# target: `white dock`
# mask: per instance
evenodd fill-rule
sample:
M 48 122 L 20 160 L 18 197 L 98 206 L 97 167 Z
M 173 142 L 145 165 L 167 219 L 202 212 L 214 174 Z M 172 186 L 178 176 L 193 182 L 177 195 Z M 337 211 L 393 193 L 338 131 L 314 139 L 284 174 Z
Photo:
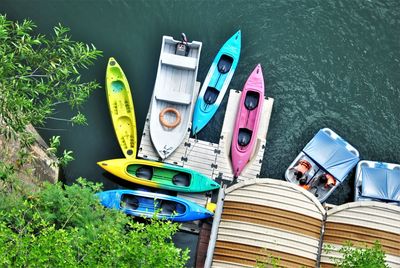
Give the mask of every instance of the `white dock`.
M 166 159 L 162 162 L 186 167 L 199 172 L 215 180 L 229 183 L 233 183 L 233 174 L 230 159 L 230 152 L 233 126 L 234 128 L 235 118 L 241 91 L 231 89 L 226 110 L 231 112 L 225 114 L 220 138 L 218 144 L 192 138 L 190 138 L 190 130 L 189 128 L 184 140 L 180 146 Z M 260 172 L 264 153 L 268 128 L 274 100 L 271 98 L 266 98 L 264 102 L 261 120 L 255 148 L 252 157 L 250 161 L 237 179 L 238 182 L 260 177 Z M 138 158 L 161 161 L 152 144 L 149 129 L 149 112 L 147 116 L 138 153 Z M 187 193 L 178 193 L 179 196 L 204 206 L 209 202 L 211 197 L 204 193 L 193 194 Z M 182 229 L 193 232 L 198 232 L 197 224 L 182 224 Z M 197 91 L 201 87 L 198 81 L 196 84 Z M 196 99 L 198 94 L 195 94 Z

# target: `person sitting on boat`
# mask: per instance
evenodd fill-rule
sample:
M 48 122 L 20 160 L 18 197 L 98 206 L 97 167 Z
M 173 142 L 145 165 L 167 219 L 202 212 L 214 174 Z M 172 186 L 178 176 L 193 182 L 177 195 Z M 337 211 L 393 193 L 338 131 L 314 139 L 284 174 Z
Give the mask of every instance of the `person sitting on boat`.
M 295 174 L 297 180 L 298 180 L 302 177 L 310 170 L 312 166 L 307 160 L 301 159 L 298 163 L 293 169 L 295 170 L 294 172 L 294 176 Z
M 336 180 L 331 174 L 327 173 L 323 174 L 319 177 L 319 182 L 326 185 L 323 186 L 326 188 L 332 187 L 336 185 Z

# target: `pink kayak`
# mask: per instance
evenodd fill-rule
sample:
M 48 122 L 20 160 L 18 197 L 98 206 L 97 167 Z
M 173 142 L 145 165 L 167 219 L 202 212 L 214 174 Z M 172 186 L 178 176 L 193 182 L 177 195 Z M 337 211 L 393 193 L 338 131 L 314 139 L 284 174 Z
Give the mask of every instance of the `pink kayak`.
M 261 65 L 258 64 L 247 80 L 245 84 L 240 98 L 239 105 L 234 128 L 231 149 L 231 156 L 234 176 L 238 177 L 246 165 L 249 161 L 256 142 L 257 136 L 264 98 L 264 82 Z

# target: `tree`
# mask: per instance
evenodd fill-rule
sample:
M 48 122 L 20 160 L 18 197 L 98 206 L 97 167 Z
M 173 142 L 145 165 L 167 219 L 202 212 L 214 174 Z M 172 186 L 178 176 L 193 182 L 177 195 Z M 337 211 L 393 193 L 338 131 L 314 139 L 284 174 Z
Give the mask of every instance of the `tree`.
M 334 261 L 336 267 L 345 268 L 354 268 L 358 267 L 367 268 L 389 268 L 385 261 L 385 253 L 380 245 L 379 241 L 375 241 L 374 245 L 371 247 L 365 246 L 364 248 L 356 247 L 355 248 L 354 244 L 348 241 L 337 251 L 342 254 L 342 257 L 334 257 L 330 258 Z M 333 251 L 333 246 L 329 246 L 324 249 L 327 253 Z
M 28 146 L 32 140 L 26 130 L 27 124 L 42 125 L 48 119 L 68 121 L 74 124 L 86 124 L 86 118 L 79 110 L 80 106 L 99 85 L 96 81 L 86 82 L 81 82 L 81 76 L 78 69 L 88 68 L 102 53 L 92 45 L 88 45 L 81 42 L 73 41 L 69 35 L 69 29 L 60 25 L 54 27 L 54 36 L 48 38 L 44 35 L 34 33 L 36 26 L 31 20 L 25 20 L 21 23 L 8 20 L 5 15 L 0 15 L 0 123 L 2 134 L 8 137 L 15 136 Z M 52 116 L 57 106 L 65 102 L 73 109 L 77 110 L 77 114 L 69 119 L 56 118 Z
M 176 248 L 171 239 L 173 234 L 178 230 L 179 225 L 166 221 L 161 221 L 154 218 L 147 224 L 134 222 L 127 216 L 120 211 L 107 209 L 100 205 L 99 201 L 95 194 L 100 189 L 100 185 L 91 183 L 79 178 L 76 184 L 64 188 L 59 184 L 46 184 L 41 191 L 27 195 L 0 193 L 0 266 L 19 267 L 144 267 L 183 267 L 188 259 L 188 250 L 183 250 Z

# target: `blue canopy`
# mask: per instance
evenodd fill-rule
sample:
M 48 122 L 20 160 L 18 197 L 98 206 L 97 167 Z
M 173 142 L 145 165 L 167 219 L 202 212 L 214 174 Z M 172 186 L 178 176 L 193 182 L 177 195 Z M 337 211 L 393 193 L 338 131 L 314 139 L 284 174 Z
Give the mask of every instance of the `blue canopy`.
M 384 168 L 378 168 L 362 167 L 362 196 L 373 198 L 382 199 L 390 201 L 400 201 L 400 170 L 396 170 Z
M 341 139 L 335 139 L 333 138 L 323 130 L 320 130 L 306 146 L 304 147 L 303 152 L 308 156 L 315 162 L 341 182 L 343 181 L 354 166 L 358 163 L 359 159 L 357 155 L 350 151 L 346 147 L 346 142 L 340 138 Z

